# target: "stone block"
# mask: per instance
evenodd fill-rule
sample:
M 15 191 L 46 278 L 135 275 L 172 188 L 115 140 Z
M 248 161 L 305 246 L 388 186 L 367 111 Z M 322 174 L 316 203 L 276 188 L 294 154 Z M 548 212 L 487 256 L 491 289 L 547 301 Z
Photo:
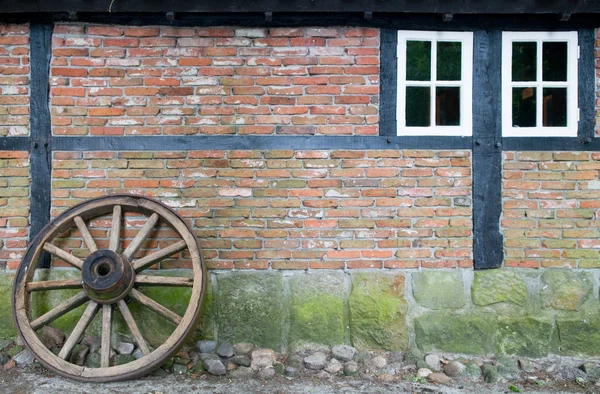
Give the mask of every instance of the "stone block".
M 407 304 L 405 298 L 405 278 L 403 274 L 391 274 L 375 272 L 364 272 L 352 274 L 352 290 L 349 298 L 351 339 L 354 346 L 361 350 L 370 349 L 402 350 L 407 348 L 407 341 L 408 337 L 406 323 Z
M 481 314 L 454 315 L 446 313 L 431 313 L 416 318 L 414 321 L 415 327 L 415 340 L 418 347 L 425 353 L 437 351 L 472 354 L 486 354 L 493 350 L 492 340 L 494 332 L 497 330 L 497 323 L 495 317 L 491 315 Z
M 498 321 L 498 327 L 494 335 L 495 353 L 499 355 L 516 355 L 535 358 L 546 357 L 549 353 L 553 329 L 553 323 L 551 318 L 543 317 L 524 316 L 522 317 L 500 317 Z
M 310 274 L 296 274 L 289 279 L 290 289 L 290 317 L 289 344 L 293 347 L 307 343 L 323 344 L 331 346 L 344 342 L 344 274 L 340 272 L 315 272 Z
M 263 347 L 270 348 L 280 351 L 282 339 L 283 306 L 282 293 L 283 293 L 282 274 L 278 272 L 274 273 L 234 272 L 218 276 L 217 313 L 218 336 L 220 340 L 227 340 L 233 343 L 245 341 Z
M 12 339 L 17 335 L 12 316 L 12 305 L 11 303 L 14 275 L 3 272 L 0 276 L 0 339 Z
M 465 293 L 463 283 L 461 271 L 424 271 L 412 274 L 413 295 L 418 304 L 424 307 L 435 310 L 446 309 L 458 309 L 464 307 L 466 303 Z
M 543 287 L 541 293 L 543 304 L 545 308 L 549 308 L 561 310 L 574 311 L 580 310 L 583 304 L 591 294 L 593 290 L 593 283 L 591 273 L 582 271 L 580 272 L 565 270 L 548 270 L 542 274 Z
M 510 303 L 522 306 L 526 304 L 528 299 L 528 295 L 526 286 L 520 273 L 514 270 L 500 269 L 493 269 L 489 270 L 474 271 L 474 279 L 472 287 L 472 300 L 475 305 L 484 306 L 499 303 Z
M 598 356 L 598 349 L 600 349 L 600 319 L 596 313 L 593 316 L 577 315 L 565 317 L 557 317 L 556 320 L 558 334 L 558 353 L 565 356 Z

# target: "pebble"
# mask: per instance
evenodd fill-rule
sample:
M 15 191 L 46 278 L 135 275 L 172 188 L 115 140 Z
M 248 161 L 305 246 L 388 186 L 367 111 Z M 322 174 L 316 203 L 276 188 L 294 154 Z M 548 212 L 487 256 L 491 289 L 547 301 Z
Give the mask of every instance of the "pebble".
M 3 350 L 4 350 L 13 344 L 13 341 L 9 339 L 0 339 L 0 351 Z
M 443 370 L 446 375 L 450 377 L 458 377 L 464 375 L 466 371 L 466 366 L 460 362 L 458 361 L 450 361 L 444 366 Z
M 236 369 L 230 372 L 230 376 L 234 377 L 235 378 L 248 378 L 253 376 L 255 372 L 252 368 L 241 366 Z
M 424 368 L 420 368 L 417 372 L 416 376 L 418 377 L 416 378 L 426 378 L 433 373 L 430 369 Z
M 345 363 L 344 368 L 344 375 L 349 376 L 354 376 L 358 374 L 359 372 L 359 367 L 357 362 L 355 361 L 350 361 Z
M 79 366 L 83 366 L 85 364 L 87 355 L 89 354 L 89 347 L 79 344 L 80 345 L 76 345 L 71 354 L 69 361 L 74 364 Z M 18 360 L 16 364 L 19 364 Z
M 390 374 L 384 373 L 379 375 L 378 378 L 380 381 L 389 382 L 394 380 L 394 376 Z
M 333 375 L 337 374 L 344 369 L 344 365 L 338 360 L 336 358 L 332 358 L 326 365 L 324 370 Z
M 239 366 L 250 367 L 251 365 L 251 358 L 245 355 L 237 355 L 232 358 L 232 362 L 237 365 Z
M 356 353 L 356 349 L 354 347 L 346 345 L 337 345 L 332 348 L 332 356 L 337 359 L 343 362 L 351 361 L 354 357 Z
M 218 376 L 225 375 L 227 371 L 225 366 L 221 361 L 217 359 L 210 358 L 202 361 L 204 361 L 204 366 L 208 372 L 209 374 Z
M 275 369 L 272 367 L 267 367 L 263 369 L 261 369 L 258 373 L 258 377 L 262 379 L 270 379 L 274 377 L 276 373 Z
M 179 364 L 173 364 L 171 368 L 171 372 L 174 374 L 179 375 L 187 373 L 187 366 Z
M 284 371 L 284 365 L 280 362 L 276 362 L 273 367 L 275 370 L 276 374 L 282 375 Z
M 134 344 L 125 342 L 120 342 L 115 346 L 115 350 L 120 354 L 128 355 L 132 354 L 135 348 Z
M 288 377 L 295 377 L 299 376 L 299 372 L 297 368 L 289 366 L 287 366 L 284 370 L 284 375 Z
M 95 352 L 101 349 L 101 338 L 97 336 L 85 335 L 81 341 L 80 344 L 87 346 L 90 348 L 90 352 Z
M 370 367 L 371 365 L 373 369 L 379 369 L 385 367 L 387 364 L 387 359 L 382 356 L 376 356 L 370 360 Z
M 8 370 L 14 368 L 16 366 L 16 362 L 12 359 L 5 364 L 4 364 L 3 368 L 6 370 Z
M 269 367 L 272 367 L 276 359 L 276 355 L 274 351 L 270 349 L 257 349 L 252 351 L 252 360 L 251 365 L 253 369 L 258 370 Z
M 210 359 L 219 360 L 219 358 L 216 354 L 212 353 L 200 353 L 198 356 L 200 360 L 204 361 Z
M 217 345 L 216 341 L 206 340 L 201 340 L 196 343 L 196 349 L 201 353 L 213 353 L 215 350 Z
M 254 345 L 250 343 L 244 342 L 240 343 L 237 343 L 233 345 L 233 350 L 234 348 L 235 355 L 242 356 L 251 354 L 252 350 L 254 349 Z
M 489 364 L 484 364 L 482 368 L 483 376 L 486 383 L 496 383 L 500 380 L 500 376 L 497 369 L 493 365 Z
M 27 365 L 32 364 L 35 360 L 35 358 L 32 352 L 27 349 L 24 349 L 13 357 L 13 361 L 18 365 Z
M 519 378 L 520 372 L 515 359 L 511 357 L 502 356 L 496 358 L 496 363 L 497 369 L 500 375 L 504 378 L 509 380 L 513 380 Z
M 114 359 L 114 364 L 117 365 L 123 365 L 136 360 L 132 355 L 118 354 L 120 355 L 116 355 Z
M 60 347 L 63 345 L 65 338 L 64 334 L 59 330 L 50 326 L 44 326 L 42 330 L 41 337 L 40 336 L 41 341 L 46 347 L 50 349 L 53 347 Z
M 330 374 L 327 372 L 322 370 L 315 374 L 315 377 L 322 380 L 327 380 L 331 378 Z
M 522 370 L 527 373 L 533 373 L 535 370 L 534 364 L 529 360 L 528 359 L 520 358 L 518 360 L 518 364 L 521 370 Z
M 222 342 L 218 347 L 216 351 L 217 354 L 222 357 L 227 358 L 234 357 L 235 353 L 233 346 L 228 342 Z
M 326 365 L 327 359 L 325 354 L 321 352 L 317 352 L 313 354 L 304 358 L 304 364 L 306 368 L 313 370 L 320 370 L 324 369 Z
M 583 364 L 582 364 L 580 368 L 582 370 L 586 373 L 588 377 L 593 379 L 600 378 L 600 365 L 595 363 L 587 362 Z
M 142 357 L 143 357 L 143 353 L 142 352 L 139 348 L 135 350 L 132 354 L 136 359 L 138 359 Z
M 4 365 L 6 363 L 10 360 L 10 358 L 7 354 L 1 353 L 0 354 L 0 365 Z
M 86 363 L 87 366 L 91 368 L 99 368 L 101 365 L 101 357 L 99 353 L 90 353 L 87 358 Z
M 433 371 L 440 371 L 440 357 L 434 354 L 430 354 L 425 357 L 425 362 L 429 368 Z
M 428 378 L 431 381 L 435 383 L 443 384 L 447 385 L 452 384 L 453 380 L 452 378 L 448 376 L 443 373 L 436 372 L 429 375 Z
M 293 367 L 295 368 L 299 368 L 303 366 L 303 358 L 295 353 L 288 358 L 287 363 L 288 365 Z
M 471 380 L 479 380 L 481 377 L 481 368 L 476 363 L 472 361 L 465 364 L 466 370 L 466 376 Z

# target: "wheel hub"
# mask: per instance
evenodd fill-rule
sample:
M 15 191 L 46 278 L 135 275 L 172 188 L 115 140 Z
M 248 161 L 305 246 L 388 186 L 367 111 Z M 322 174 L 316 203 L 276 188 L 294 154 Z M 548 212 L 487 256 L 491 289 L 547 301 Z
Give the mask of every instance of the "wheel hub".
M 83 287 L 89 298 L 98 303 L 105 304 L 112 304 L 124 298 L 130 291 L 134 283 L 135 274 L 132 266 L 126 257 L 107 249 L 100 249 L 89 255 L 85 260 L 82 267 L 82 271 Z

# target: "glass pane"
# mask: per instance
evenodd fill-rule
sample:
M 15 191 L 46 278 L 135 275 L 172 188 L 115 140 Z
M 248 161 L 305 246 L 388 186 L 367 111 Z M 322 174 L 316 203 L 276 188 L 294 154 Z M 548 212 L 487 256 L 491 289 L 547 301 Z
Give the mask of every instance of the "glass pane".
M 537 77 L 537 69 L 536 65 L 537 61 L 537 43 L 533 42 L 513 42 L 512 53 L 512 81 L 535 81 Z
M 437 47 L 437 80 L 452 81 L 461 80 L 461 42 L 438 42 Z
M 536 88 L 530 87 L 525 88 L 513 88 L 513 110 L 512 114 L 513 120 L 513 126 L 518 127 L 536 127 Z
M 430 126 L 430 87 L 406 87 L 406 126 L 415 126 L 426 127 Z
M 406 72 L 406 79 L 416 81 L 431 81 L 431 42 L 427 41 L 407 41 Z
M 567 127 L 567 88 L 543 88 L 543 126 L 556 127 Z
M 544 42 L 542 47 L 543 55 L 543 81 L 567 81 L 567 42 Z
M 460 125 L 460 87 L 436 87 L 436 125 L 449 126 L 456 126 Z

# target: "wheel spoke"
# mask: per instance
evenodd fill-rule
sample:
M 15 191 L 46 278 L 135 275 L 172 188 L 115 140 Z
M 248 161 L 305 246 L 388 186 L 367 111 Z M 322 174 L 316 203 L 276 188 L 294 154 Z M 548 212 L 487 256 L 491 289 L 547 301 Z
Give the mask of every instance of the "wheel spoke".
M 61 350 L 58 355 L 59 358 L 66 360 L 72 351 L 75 346 L 79 341 L 86 329 L 89 325 L 97 312 L 99 306 L 95 301 L 90 301 L 85 311 L 70 335 L 67 339 Z
M 27 283 L 27 290 L 31 292 L 35 291 L 54 290 L 71 289 L 75 289 L 82 288 L 82 279 L 77 279 L 56 280 L 31 282 Z
M 178 242 L 167 247 L 135 261 L 133 264 L 133 267 L 136 273 L 142 271 L 147 268 L 156 263 L 161 261 L 170 256 L 183 250 L 187 247 L 186 242 L 182 240 Z
M 102 325 L 101 348 L 101 367 L 104 368 L 109 366 L 111 347 L 111 340 L 112 318 L 112 305 L 103 305 L 102 310 Z
M 63 250 L 50 243 L 46 242 L 44 245 L 44 250 L 54 255 L 64 261 L 77 268 L 81 270 L 84 261 Z
M 143 355 L 148 355 L 150 352 L 146 342 L 141 333 L 125 301 L 123 300 L 119 300 L 118 305 L 122 315 L 127 325 Z
M 135 285 L 146 286 L 165 286 L 188 287 L 193 287 L 193 278 L 177 277 L 151 276 L 147 275 L 137 275 L 135 281 Z
M 127 259 L 131 260 L 132 256 L 134 256 L 148 236 L 156 224 L 160 216 L 156 213 L 153 213 L 126 249 L 123 254 Z
M 87 295 L 83 291 L 66 301 L 58 305 L 58 306 L 31 322 L 31 326 L 33 330 L 37 330 L 43 326 L 48 324 L 65 314 L 74 309 L 84 304 L 88 299 Z
M 132 289 L 130 295 L 132 298 L 153 311 L 162 316 L 173 323 L 173 324 L 178 325 L 181 323 L 182 317 L 163 306 L 135 289 Z
M 96 244 L 91 235 L 84 221 L 80 216 L 76 216 L 74 219 L 76 225 L 79 230 L 84 241 L 91 254 L 98 249 L 97 248 Z
M 115 205 L 113 209 L 113 213 L 111 229 L 109 244 L 109 249 L 112 251 L 117 252 L 119 244 L 119 239 L 121 223 L 121 205 Z

